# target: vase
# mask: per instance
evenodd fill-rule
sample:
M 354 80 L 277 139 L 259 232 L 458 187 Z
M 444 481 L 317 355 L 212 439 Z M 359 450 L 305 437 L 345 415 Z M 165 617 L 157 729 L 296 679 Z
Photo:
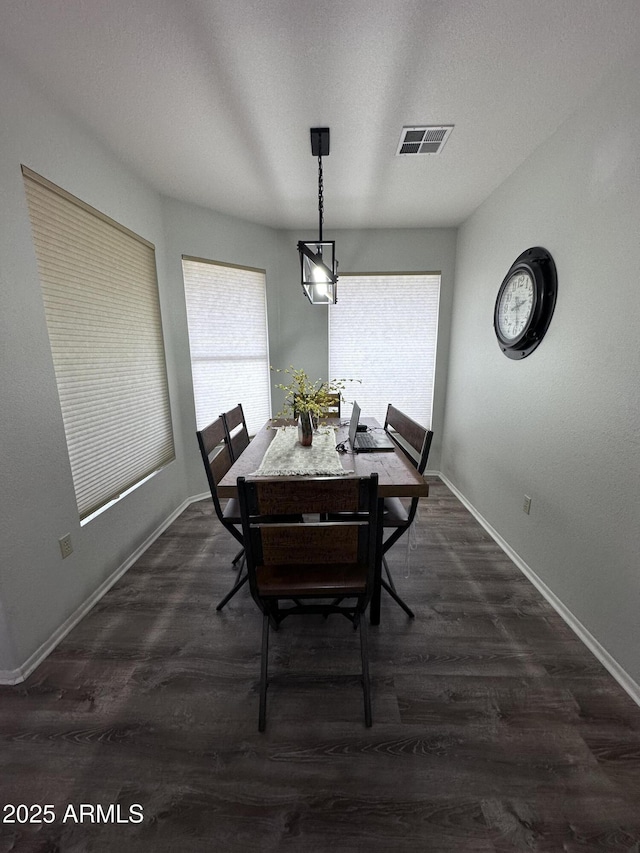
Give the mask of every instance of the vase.
M 303 446 L 312 446 L 313 428 L 310 413 L 306 412 L 300 412 L 298 418 L 298 441 Z

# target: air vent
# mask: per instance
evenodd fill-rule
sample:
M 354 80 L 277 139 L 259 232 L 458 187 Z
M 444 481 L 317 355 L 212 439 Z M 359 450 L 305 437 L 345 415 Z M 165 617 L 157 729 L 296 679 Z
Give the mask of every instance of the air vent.
M 396 155 L 440 154 L 454 126 L 412 126 L 410 127 L 403 127 Z

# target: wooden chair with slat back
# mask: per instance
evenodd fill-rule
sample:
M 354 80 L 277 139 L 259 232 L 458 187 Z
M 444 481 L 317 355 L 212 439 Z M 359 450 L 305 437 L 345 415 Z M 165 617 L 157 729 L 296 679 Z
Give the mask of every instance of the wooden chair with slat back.
M 432 431 L 423 427 L 391 404 L 388 404 L 384 427 L 394 442 L 421 474 L 425 471 L 433 435 Z M 382 559 L 388 581 L 381 579 L 382 586 L 412 619 L 414 614 L 397 593 L 394 581 L 391 575 L 385 555 L 398 539 L 408 531 L 414 521 L 418 506 L 419 498 L 413 498 L 408 508 L 400 498 L 384 498 L 383 527 L 394 531 L 383 541 L 382 552 Z
M 277 629 L 283 619 L 291 615 L 324 614 L 338 613 L 348 618 L 360 632 L 362 679 L 364 698 L 365 724 L 371 726 L 371 706 L 366 619 L 364 614 L 373 590 L 375 566 L 377 502 L 377 473 L 367 477 L 347 477 L 300 479 L 247 479 L 240 477 L 237 482 L 251 593 L 263 616 L 260 691 L 259 729 L 263 732 L 266 722 L 266 695 L 268 680 L 268 649 L 270 625 Z M 331 510 L 345 514 L 333 520 L 323 520 Z M 296 522 L 282 520 L 294 513 L 302 514 Z
M 330 398 L 330 402 L 321 417 L 322 420 L 326 419 L 329 420 L 339 419 L 341 416 L 341 397 L 340 393 L 332 393 L 327 396 Z
M 336 394 L 329 394 L 331 401 L 327 407 L 322 417 L 328 420 L 333 420 L 340 417 L 340 393 Z
M 227 441 L 229 445 L 233 462 L 237 460 L 242 452 L 250 443 L 250 439 L 243 410 L 242 404 L 238 403 L 235 407 L 221 415 L 225 426 Z
M 239 565 L 239 571 L 232 589 L 217 605 L 217 610 L 221 610 L 225 605 L 248 580 L 248 574 L 243 574 L 244 560 L 244 542 L 241 530 L 241 521 L 238 501 L 233 498 L 228 500 L 223 509 L 217 491 L 217 485 L 230 468 L 233 463 L 223 418 L 219 417 L 205 428 L 197 432 L 197 438 L 207 477 L 216 514 L 220 522 L 243 547 L 234 558 L 233 565 Z
M 329 421 L 341 418 L 341 397 L 340 393 L 332 393 L 327 395 L 330 401 L 326 408 L 320 416 L 318 420 L 323 421 L 327 420 Z M 293 411 L 294 418 L 297 418 L 299 413 L 295 406 L 295 400 L 294 402 L 294 413 Z

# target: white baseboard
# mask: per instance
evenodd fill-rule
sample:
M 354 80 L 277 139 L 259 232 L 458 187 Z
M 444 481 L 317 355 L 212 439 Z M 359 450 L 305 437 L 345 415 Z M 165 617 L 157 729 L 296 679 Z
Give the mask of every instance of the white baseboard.
M 476 509 L 444 474 L 432 472 L 442 480 L 507 555 L 544 597 L 565 622 L 605 668 L 628 694 L 636 704 L 640 705 L 640 685 L 631 677 L 599 642 L 572 613 L 546 584 L 537 575 Z
M 95 605 L 118 580 L 192 502 L 203 499 L 206 495 L 200 497 L 188 498 L 161 523 L 156 529 L 86 600 L 65 621 L 20 667 L 14 670 L 0 670 L 0 685 L 15 685 L 25 680 L 36 668 L 55 648 L 62 640 Z

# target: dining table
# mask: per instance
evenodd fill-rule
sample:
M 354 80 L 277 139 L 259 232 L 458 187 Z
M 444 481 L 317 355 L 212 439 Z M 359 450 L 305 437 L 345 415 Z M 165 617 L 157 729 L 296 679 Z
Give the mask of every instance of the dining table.
M 370 605 L 370 623 L 377 626 L 380 622 L 383 522 L 383 500 L 388 497 L 411 498 L 429 496 L 428 484 L 399 447 L 391 451 L 352 452 L 348 437 L 348 422 L 341 422 L 334 426 L 336 446 L 342 446 L 346 452 L 336 454 L 345 473 L 366 477 L 375 472 L 378 476 L 378 495 L 379 505 L 374 589 Z M 296 421 L 280 418 L 268 420 L 252 439 L 218 484 L 219 498 L 237 498 L 237 479 L 241 476 L 247 478 L 253 477 L 259 471 L 268 449 L 278 433 L 279 428 L 294 425 Z M 365 417 L 360 420 L 370 431 L 383 429 L 375 418 Z M 300 475 L 294 475 L 297 480 Z M 303 475 L 313 477 L 317 475 Z

